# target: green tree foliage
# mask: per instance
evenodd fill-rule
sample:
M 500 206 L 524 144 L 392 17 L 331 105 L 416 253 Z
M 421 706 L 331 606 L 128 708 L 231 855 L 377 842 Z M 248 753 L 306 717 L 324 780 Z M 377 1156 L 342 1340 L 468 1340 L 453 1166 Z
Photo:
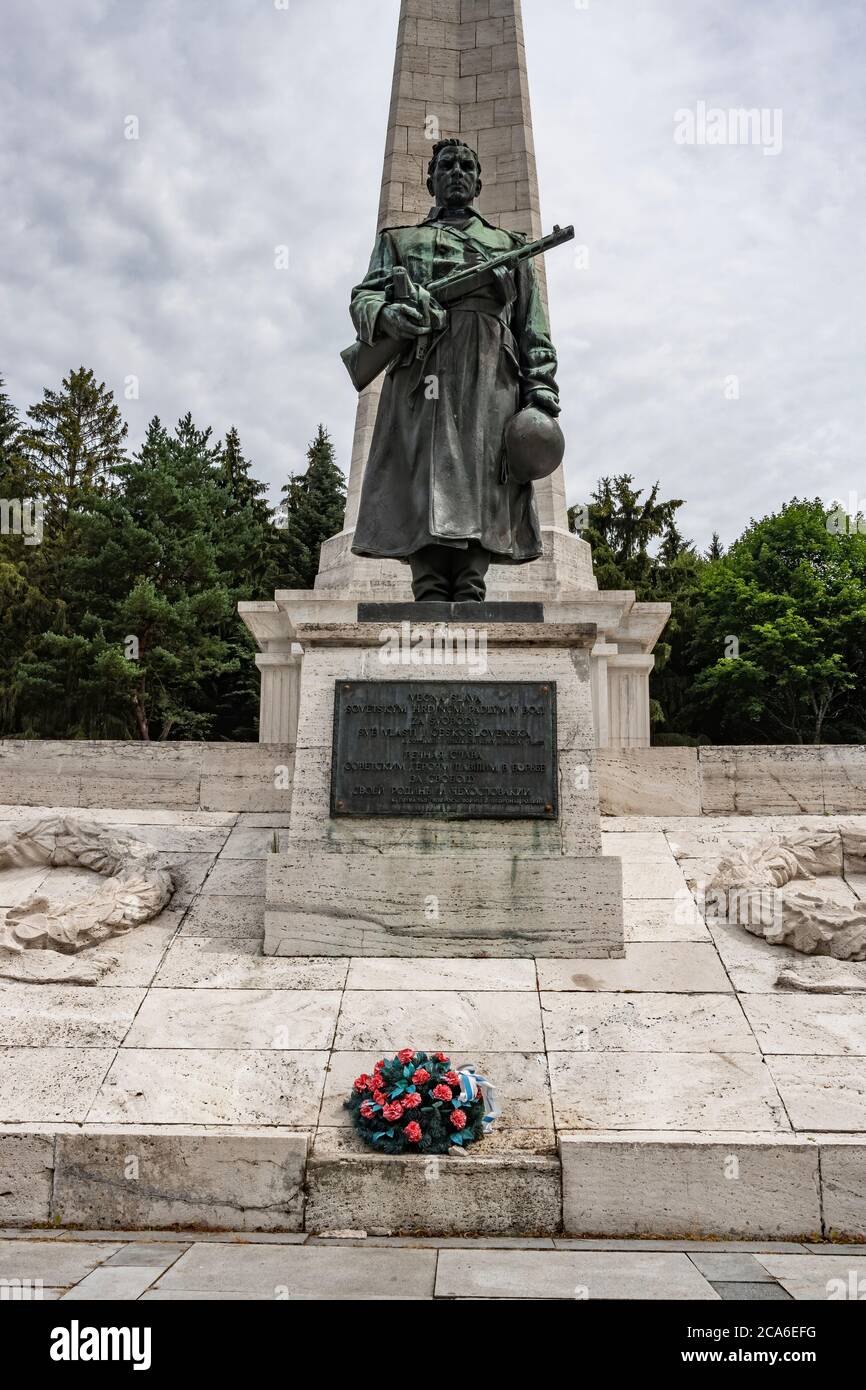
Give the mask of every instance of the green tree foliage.
M 338 533 L 342 529 L 345 510 L 346 492 L 344 476 L 336 464 L 333 445 L 326 429 L 321 424 L 307 452 L 307 469 L 304 474 L 293 476 L 282 489 L 283 501 L 280 519 L 283 541 L 280 553 L 281 573 L 279 587 L 289 589 L 312 589 L 318 568 L 320 548 L 324 540 Z
M 751 524 L 723 558 L 703 568 L 687 656 L 694 675 L 685 713 L 693 727 L 700 727 L 713 741 L 817 743 L 823 741 L 862 742 L 866 736 L 866 537 L 855 518 L 841 530 L 828 523 L 828 514 L 821 500 L 792 500 L 777 513 Z
M 34 492 L 48 501 L 47 518 L 49 525 L 55 528 L 66 524 L 73 508 L 109 486 L 112 475 L 126 457 L 124 445 L 127 428 L 110 390 L 96 380 L 92 370 L 81 367 L 64 378 L 60 391 L 46 387 L 41 401 L 26 412 L 31 423 L 21 432 L 21 444 L 29 463 L 29 481 Z
M 569 526 L 592 546 L 593 565 L 600 589 L 634 590 L 640 602 L 672 602 L 672 615 L 655 649 L 655 666 L 651 678 L 651 716 L 657 739 L 681 742 L 690 737 L 687 732 L 666 732 L 683 705 L 690 678 L 683 666 L 683 646 L 701 562 L 692 544 L 679 532 L 675 516 L 683 504 L 682 499 L 660 499 L 659 481 L 644 495 L 644 490 L 634 486 L 634 476 L 625 474 L 600 480 L 584 517 L 578 507 L 569 510 Z
M 592 547 L 594 571 L 601 589 L 634 589 L 640 599 L 649 599 L 658 578 L 659 560 L 652 548 L 661 538 L 670 554 L 685 544 L 674 526 L 675 513 L 684 504 L 681 499 L 659 500 L 660 483 L 656 482 L 645 498 L 643 489 L 635 488 L 633 475 L 624 474 L 600 479 L 588 509 L 588 523 L 581 530 L 581 535 Z M 579 508 L 569 510 L 569 525 L 573 531 L 579 528 Z
M 4 378 L 0 374 L 0 497 L 9 498 L 18 495 L 23 469 L 20 441 L 20 423 L 17 410 L 6 392 Z
M 28 412 L 29 424 L 23 428 L 0 380 L 0 480 L 15 484 L 15 495 L 39 495 L 45 502 L 44 543 L 27 548 L 19 535 L 0 538 L 0 733 L 38 737 L 203 738 L 256 739 L 259 689 L 254 642 L 236 613 L 239 600 L 269 598 L 287 570 L 311 585 L 309 566 L 323 537 L 341 528 L 343 484 L 326 431 L 320 429 L 309 454 L 310 467 L 293 492 L 290 529 L 277 528 L 265 485 L 255 478 L 234 427 L 220 443 L 186 415 L 171 432 L 155 417 L 137 454 L 130 458 L 121 448 L 127 431 L 111 393 L 82 367 Z

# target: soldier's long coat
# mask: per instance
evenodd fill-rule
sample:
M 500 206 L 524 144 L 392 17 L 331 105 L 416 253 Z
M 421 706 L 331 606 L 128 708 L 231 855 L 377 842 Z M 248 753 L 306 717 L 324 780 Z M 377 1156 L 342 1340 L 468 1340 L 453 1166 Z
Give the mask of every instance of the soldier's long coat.
M 531 259 L 509 275 L 502 288 L 486 290 L 463 306 L 450 307 L 446 329 L 425 340 L 426 354 L 419 360 L 413 341 L 386 374 L 362 489 L 353 550 L 363 556 L 404 558 L 433 542 L 462 546 L 475 538 L 501 562 L 523 563 L 541 555 L 540 531 L 532 484 L 518 484 L 505 477 L 503 439 L 506 425 L 536 386 L 556 393 L 556 359 Z M 367 275 L 352 292 L 351 315 L 361 342 L 377 342 L 379 317 L 394 266 L 403 265 L 413 281 L 424 285 L 462 267 L 520 245 L 524 235 L 496 228 L 476 213 L 461 229 L 442 221 L 436 209 L 421 225 L 387 228 L 379 235 Z

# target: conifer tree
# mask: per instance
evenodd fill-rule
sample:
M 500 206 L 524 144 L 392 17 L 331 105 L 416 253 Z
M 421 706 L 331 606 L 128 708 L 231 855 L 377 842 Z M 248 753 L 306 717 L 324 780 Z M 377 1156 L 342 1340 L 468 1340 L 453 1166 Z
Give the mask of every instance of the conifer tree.
M 312 589 L 319 564 L 319 554 L 323 541 L 338 533 L 342 528 L 345 512 L 346 491 L 345 478 L 335 461 L 334 448 L 326 429 L 320 424 L 316 435 L 307 452 L 307 469 L 305 473 L 292 477 L 282 490 L 284 500 L 281 512 L 282 537 L 280 587 L 292 589 Z
M 61 389 L 45 388 L 42 401 L 29 408 L 27 414 L 31 423 L 22 430 L 21 443 L 28 456 L 34 489 L 45 501 L 51 524 L 63 528 L 72 510 L 92 491 L 105 491 L 115 471 L 126 457 L 124 443 L 128 428 L 110 390 L 102 383 L 97 383 L 93 371 L 82 366 L 63 379 Z

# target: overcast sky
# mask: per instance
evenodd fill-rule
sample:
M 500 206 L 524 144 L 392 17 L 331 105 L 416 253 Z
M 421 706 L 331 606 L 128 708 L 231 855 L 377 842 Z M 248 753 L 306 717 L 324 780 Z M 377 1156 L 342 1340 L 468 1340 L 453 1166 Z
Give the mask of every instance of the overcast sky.
M 569 502 L 583 501 L 600 475 L 626 471 L 686 501 L 682 528 L 704 546 L 715 529 L 724 541 L 792 495 L 866 495 L 866 5 L 863 0 L 587 0 L 523 0 L 544 226 L 573 221 L 589 256 L 584 269 L 567 248 L 548 257 L 553 335 L 559 351 Z M 375 225 L 399 0 L 229 0 L 3 0 L 0 57 L 0 371 L 22 409 L 82 362 L 116 390 L 136 446 L 153 413 L 170 423 L 187 411 L 220 434 L 235 423 L 256 471 L 275 487 L 303 465 L 305 448 L 320 420 L 332 431 L 341 465 L 348 468 L 356 398 L 337 354 L 350 338 L 348 292 L 367 266 Z M 678 144 L 674 113 L 713 107 L 781 110 L 781 151 L 766 154 L 760 144 Z M 288 246 L 289 271 L 275 268 L 275 246 Z M 139 400 L 124 400 L 124 381 L 138 377 Z M 138 140 L 125 139 L 130 115 L 138 120 Z

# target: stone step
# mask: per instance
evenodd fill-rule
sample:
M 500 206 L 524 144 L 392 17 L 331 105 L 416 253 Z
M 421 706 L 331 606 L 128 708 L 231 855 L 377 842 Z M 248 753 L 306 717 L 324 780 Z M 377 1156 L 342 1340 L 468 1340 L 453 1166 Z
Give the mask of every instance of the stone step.
M 866 1241 L 866 1139 L 860 1134 L 578 1132 L 561 1136 L 556 1153 L 545 1131 L 497 1131 L 470 1152 L 444 1156 L 387 1156 L 365 1149 L 350 1129 L 321 1128 L 316 1135 L 291 1130 L 192 1126 L 0 1126 L 0 1226 L 77 1228 L 315 1233 L 343 1230 L 392 1235 L 617 1238 Z
M 306 1230 L 313 1232 L 351 1228 L 378 1234 L 497 1235 L 553 1235 L 561 1230 L 562 1197 L 560 1160 L 555 1154 L 505 1150 L 482 1156 L 480 1149 L 490 1141 L 485 1138 L 473 1151 L 439 1156 L 390 1156 L 363 1149 L 352 1131 L 319 1131 L 307 1162 Z

